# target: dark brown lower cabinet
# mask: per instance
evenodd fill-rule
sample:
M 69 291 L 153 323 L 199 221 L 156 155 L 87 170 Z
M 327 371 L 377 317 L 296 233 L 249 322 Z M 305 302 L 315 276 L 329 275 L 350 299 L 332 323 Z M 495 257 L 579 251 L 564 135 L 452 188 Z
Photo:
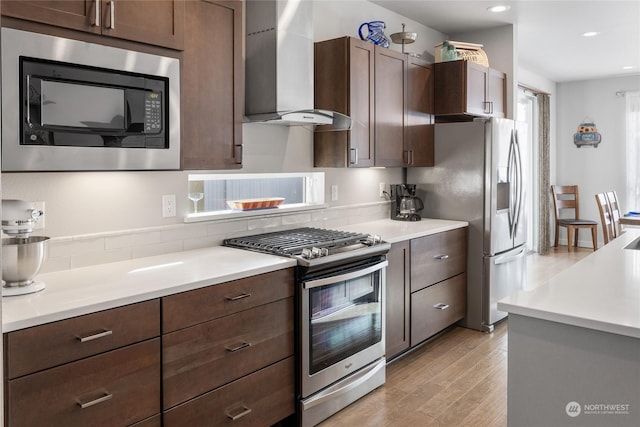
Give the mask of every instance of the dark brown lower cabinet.
M 9 425 L 13 427 L 88 426 L 127 426 L 160 413 L 160 339 L 156 338 L 139 343 L 8 381 L 7 388 L 7 408 Z
M 411 336 L 411 344 L 417 344 L 432 336 L 452 324 L 460 320 L 465 316 L 466 308 L 466 272 L 413 293 L 411 297 L 411 323 L 412 327 Z
M 178 427 L 221 426 L 225 425 L 242 426 L 270 426 L 285 418 L 294 412 L 294 384 L 292 380 L 294 376 L 294 358 L 290 357 L 283 360 L 173 408 L 164 413 L 164 427 Z
M 387 360 L 391 360 L 465 317 L 466 303 L 466 288 L 467 228 L 464 227 L 399 242 L 393 243 L 387 257 L 389 262 L 386 287 L 385 354 Z
M 410 281 L 410 241 L 393 243 L 387 257 L 389 264 L 387 269 L 386 292 L 385 355 L 389 359 L 410 347 Z
M 217 319 L 172 333 L 163 336 L 163 408 L 167 409 L 201 394 L 212 390 L 238 378 L 251 373 L 269 364 L 292 355 L 293 343 L 293 299 L 289 298 Z

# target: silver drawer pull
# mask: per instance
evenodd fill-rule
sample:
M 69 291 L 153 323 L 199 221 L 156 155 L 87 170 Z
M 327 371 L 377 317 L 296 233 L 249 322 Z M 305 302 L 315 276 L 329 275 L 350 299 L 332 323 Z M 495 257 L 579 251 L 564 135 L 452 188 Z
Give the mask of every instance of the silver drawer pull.
M 94 340 L 108 336 L 113 334 L 112 330 L 103 330 L 103 331 L 92 335 L 86 336 L 77 336 L 77 339 L 82 343 Z
M 238 345 L 235 347 L 228 347 L 230 346 L 225 347 L 227 351 L 231 352 L 235 352 L 245 348 L 247 348 L 251 346 L 251 344 L 246 342 L 242 342 L 242 343 Z
M 109 400 L 114 396 L 112 394 L 106 391 L 102 391 L 103 395 L 100 397 L 90 401 L 84 402 L 80 399 L 77 400 L 77 404 L 79 405 L 81 409 L 84 409 L 95 405 Z
M 448 308 L 449 306 L 448 304 L 440 303 L 437 304 L 433 306 L 433 307 L 440 310 L 444 310 Z
M 252 412 L 252 410 L 244 405 L 241 406 L 243 407 L 233 410 L 229 410 L 225 412 L 228 418 L 232 420 L 233 421 L 237 420 L 247 415 Z M 231 412 L 234 411 L 235 413 Z
M 434 258 L 440 260 L 445 260 L 449 258 L 449 255 L 445 254 L 441 254 L 439 255 L 434 255 L 433 259 Z
M 246 298 L 250 297 L 252 295 L 249 293 L 242 293 L 242 294 L 232 297 L 226 297 L 225 299 L 228 301 L 235 301 Z

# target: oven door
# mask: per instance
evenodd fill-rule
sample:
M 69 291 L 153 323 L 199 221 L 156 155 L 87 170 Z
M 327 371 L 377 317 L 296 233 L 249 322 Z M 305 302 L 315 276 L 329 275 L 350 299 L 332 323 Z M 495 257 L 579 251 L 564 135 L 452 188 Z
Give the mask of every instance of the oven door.
M 301 353 L 302 357 L 301 396 L 305 398 L 376 361 L 384 356 L 384 304 L 387 261 L 382 257 L 377 257 L 369 262 L 350 267 L 346 265 L 340 271 L 323 275 L 316 274 L 309 280 L 301 279 Z

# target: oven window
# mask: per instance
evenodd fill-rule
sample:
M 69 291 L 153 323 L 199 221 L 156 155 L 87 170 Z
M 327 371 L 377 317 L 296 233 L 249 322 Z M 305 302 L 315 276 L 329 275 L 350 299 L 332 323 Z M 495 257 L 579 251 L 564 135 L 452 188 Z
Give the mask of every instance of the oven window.
M 53 81 L 41 80 L 41 117 L 42 125 L 54 125 L 58 126 L 121 130 L 125 129 L 125 94 L 124 90 L 112 88 L 78 84 L 73 84 Z
M 381 341 L 382 333 L 382 308 L 380 270 L 370 274 L 350 280 L 333 283 L 325 286 L 309 289 L 310 317 L 309 321 L 310 335 L 309 349 L 310 359 L 310 374 L 313 374 L 367 348 Z

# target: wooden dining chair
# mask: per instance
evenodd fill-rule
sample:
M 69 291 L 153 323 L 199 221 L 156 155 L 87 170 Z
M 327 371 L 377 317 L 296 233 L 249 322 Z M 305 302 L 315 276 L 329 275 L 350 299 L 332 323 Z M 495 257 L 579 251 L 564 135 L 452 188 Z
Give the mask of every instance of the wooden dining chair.
M 551 185 L 551 192 L 553 197 L 555 218 L 555 230 L 554 247 L 558 247 L 559 233 L 559 228 L 564 226 L 567 230 L 567 241 L 568 251 L 571 252 L 574 246 L 578 247 L 578 236 L 579 230 L 587 228 L 591 230 L 593 246 L 594 252 L 597 248 L 597 221 L 581 219 L 579 215 L 579 193 L 577 185 L 563 186 Z M 568 217 L 561 212 L 573 211 L 573 215 Z
M 616 191 L 609 191 L 605 193 L 610 207 L 611 213 L 611 218 L 614 238 L 619 236 L 623 233 L 622 226 L 620 222 L 621 212 Z
M 608 199 L 605 193 L 599 193 L 595 195 L 596 201 L 599 211 L 603 232 L 604 244 L 606 244 L 611 240 L 615 238 L 613 226 L 611 209 L 609 203 Z

